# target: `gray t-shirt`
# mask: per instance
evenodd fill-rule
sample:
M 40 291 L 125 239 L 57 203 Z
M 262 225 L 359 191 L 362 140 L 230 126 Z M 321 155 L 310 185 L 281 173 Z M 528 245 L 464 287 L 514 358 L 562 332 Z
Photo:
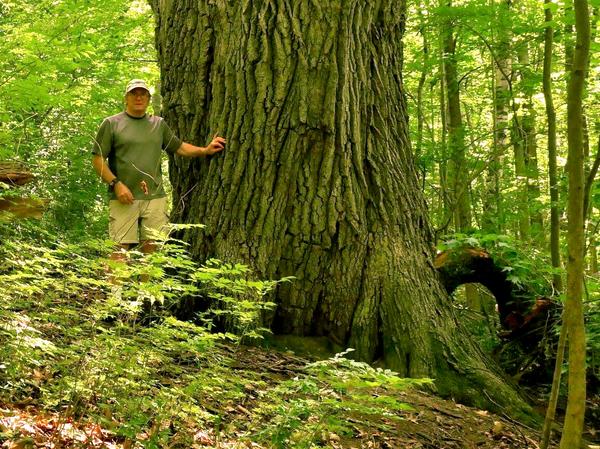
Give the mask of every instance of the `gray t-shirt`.
M 146 115 L 140 118 L 133 117 L 124 112 L 104 119 L 99 129 L 92 150 L 93 154 L 100 155 L 108 159 L 109 168 L 131 191 L 135 200 L 153 199 L 165 196 L 162 176 L 161 163 L 162 149 L 172 154 L 178 150 L 182 142 L 172 131 L 161 117 Z M 114 192 L 110 192 L 112 199 L 116 199 Z M 148 189 L 146 194 L 144 188 Z

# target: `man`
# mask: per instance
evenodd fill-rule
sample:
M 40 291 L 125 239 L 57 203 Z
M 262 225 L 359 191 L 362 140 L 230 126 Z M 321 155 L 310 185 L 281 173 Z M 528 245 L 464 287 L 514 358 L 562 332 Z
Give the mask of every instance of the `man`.
M 139 243 L 142 252 L 152 252 L 154 248 L 152 237 L 154 232 L 159 231 L 168 223 L 166 195 L 163 186 L 161 163 L 162 151 L 187 157 L 205 157 L 222 151 L 226 142 L 224 138 L 216 136 L 206 147 L 198 147 L 181 141 L 172 131 L 161 117 L 146 115 L 151 95 L 148 87 L 142 79 L 133 79 L 127 85 L 125 92 L 125 111 L 105 119 L 99 128 L 93 147 L 93 166 L 98 175 L 108 184 L 110 193 L 109 210 L 110 214 L 109 231 L 110 238 L 126 250 Z M 123 259 L 122 252 L 113 254 L 113 259 Z

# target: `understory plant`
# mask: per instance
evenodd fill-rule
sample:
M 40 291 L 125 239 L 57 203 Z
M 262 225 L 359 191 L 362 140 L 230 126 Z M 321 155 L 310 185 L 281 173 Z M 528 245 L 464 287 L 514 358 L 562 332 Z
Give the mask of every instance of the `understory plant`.
M 108 242 L 96 241 L 75 244 L 64 242 L 54 236 L 28 229 L 17 230 L 6 226 L 0 249 L 0 403 L 29 402 L 71 418 L 84 417 L 100 424 L 119 438 L 144 440 L 145 447 L 159 447 L 179 429 L 213 421 L 215 416 L 202 404 L 204 383 L 199 383 L 201 367 L 221 365 L 222 361 L 215 347 L 225 341 L 238 344 L 245 335 L 259 336 L 264 331 L 255 325 L 261 312 L 273 306 L 264 298 L 277 282 L 255 280 L 247 267 L 211 261 L 205 265 L 197 264 L 189 258 L 182 243 L 169 238 L 161 242 L 156 252 L 147 256 L 131 250 L 127 255 L 128 263 L 118 263 L 106 257 L 114 249 Z M 186 322 L 173 317 L 168 310 L 183 296 L 194 298 L 211 298 L 208 310 L 215 309 L 213 316 L 227 314 L 234 324 L 224 333 L 213 332 L 206 321 Z
M 413 410 L 409 405 L 399 399 L 399 393 L 408 389 L 431 384 L 432 379 L 408 379 L 399 377 L 396 372 L 373 367 L 363 362 L 356 361 L 345 356 L 353 349 L 349 349 L 329 359 L 311 363 L 306 366 L 304 374 L 280 383 L 276 388 L 264 393 L 260 404 L 256 409 L 256 418 L 266 424 L 255 434 L 259 441 L 266 442 L 277 448 L 297 448 L 328 447 L 328 443 L 353 439 L 363 426 L 374 427 L 385 433 L 393 432 L 394 424 L 406 418 L 405 413 Z
M 189 448 L 197 444 L 216 445 L 219 439 L 233 438 L 243 444 L 254 442 L 270 447 L 304 447 L 327 446 L 330 441 L 355 438 L 367 427 L 388 431 L 410 411 L 397 394 L 409 387 L 429 383 L 425 380 L 406 380 L 394 373 L 346 358 L 346 352 L 327 360 L 311 363 L 292 376 L 269 375 L 259 366 L 253 367 L 251 355 L 242 363 L 239 358 L 245 351 L 242 340 L 262 336 L 261 315 L 273 307 L 268 298 L 278 281 L 258 281 L 248 267 L 211 260 L 201 265 L 190 259 L 183 243 L 166 238 L 151 256 L 129 251 L 127 263 L 116 263 L 107 257 L 114 248 L 104 240 L 70 244 L 43 230 L 19 225 L 0 229 L 5 237 L 0 244 L 0 403 L 8 410 L 23 403 L 56 420 L 55 430 L 67 423 L 76 423 L 87 430 L 79 444 L 89 448 L 107 441 L 125 447 L 161 448 L 166 447 Z M 181 297 L 201 300 L 209 306 L 196 318 L 185 322 L 171 314 Z M 18 432 L 0 434 L 3 440 L 19 440 Z M 59 438 L 52 444 L 69 445 Z M 225 321 L 227 330 L 217 332 Z

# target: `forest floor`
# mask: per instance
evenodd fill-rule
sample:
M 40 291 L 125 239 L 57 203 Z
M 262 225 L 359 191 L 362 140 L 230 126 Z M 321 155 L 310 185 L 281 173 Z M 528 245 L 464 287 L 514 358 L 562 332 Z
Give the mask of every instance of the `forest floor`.
M 270 340 L 260 347 L 239 344 L 245 339 L 258 337 L 263 332 L 252 323 L 262 304 L 248 301 L 250 289 L 256 289 L 257 281 L 246 282 L 244 272 L 237 266 L 197 268 L 180 255 L 169 258 L 157 253 L 156 266 L 137 263 L 126 266 L 145 274 L 170 263 L 179 275 L 185 269 L 212 280 L 220 306 L 212 311 L 215 317 L 236 322 L 239 334 L 215 333 L 213 322 L 200 315 L 197 323 L 179 321 L 161 306 L 146 308 L 148 298 L 164 298 L 185 294 L 188 284 L 163 276 L 153 283 L 129 282 L 117 298 L 106 276 L 105 261 L 97 258 L 98 250 L 72 245 L 40 246 L 4 241 L 4 265 L 0 273 L 0 449 L 64 448 L 149 449 L 246 448 L 304 449 L 321 448 L 495 449 L 538 448 L 539 431 L 509 419 L 434 396 L 431 379 L 405 379 L 392 372 L 350 359 L 336 349 L 324 355 L 305 347 L 317 360 L 305 357 L 303 352 Z M 223 293 L 229 285 L 241 298 L 224 304 Z M 595 425 L 588 425 L 588 437 L 593 437 Z
M 219 372 L 203 373 L 219 380 L 222 392 L 202 404 L 203 408 L 216 412 L 220 419 L 206 426 L 195 427 L 191 433 L 173 420 L 152 423 L 150 430 L 129 438 L 115 433 L 114 426 L 91 421 L 85 414 L 79 416 L 69 407 L 62 413 L 43 411 L 33 398 L 20 404 L 0 404 L 0 447 L 13 449 L 85 447 L 122 448 L 144 447 L 235 448 L 287 447 L 370 448 L 466 448 L 481 449 L 538 448 L 539 432 L 509 418 L 458 404 L 412 387 L 398 391 L 388 390 L 385 385 L 375 385 L 362 392 L 374 398 L 386 397 L 377 411 L 370 407 L 362 408 L 343 403 L 340 390 L 335 395 L 323 384 L 311 389 L 311 383 L 301 382 L 307 375 L 306 368 L 310 361 L 292 354 L 244 346 L 218 345 L 212 355 L 220 359 Z M 282 406 L 265 413 L 264 401 L 275 391 L 284 396 Z M 163 432 L 162 443 L 148 444 L 153 432 Z M 295 381 L 302 385 L 298 390 L 289 385 Z M 106 423 L 115 420 L 105 411 Z M 179 433 L 187 434 L 188 438 L 179 438 Z M 289 414 L 282 417 L 272 411 Z M 229 388 L 236 394 L 225 394 Z M 386 401 L 394 406 L 385 407 Z

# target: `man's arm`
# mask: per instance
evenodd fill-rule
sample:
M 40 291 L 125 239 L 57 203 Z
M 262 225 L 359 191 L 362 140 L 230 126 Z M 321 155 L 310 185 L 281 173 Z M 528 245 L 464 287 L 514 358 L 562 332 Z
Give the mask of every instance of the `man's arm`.
M 104 158 L 100 155 L 94 153 L 92 163 L 94 168 L 96 172 L 101 178 L 105 182 L 109 185 L 116 176 L 112 172 L 109 167 Z
M 92 162 L 94 169 L 104 182 L 110 184 L 116 177 L 110 169 L 103 156 L 94 153 Z M 128 187 L 123 182 L 119 181 L 114 185 L 114 191 L 117 198 L 122 204 L 133 204 L 133 195 Z
M 188 143 L 183 142 L 179 148 L 176 152 L 176 154 L 186 157 L 204 157 L 212 155 L 219 152 L 223 150 L 227 140 L 222 137 L 215 136 L 207 147 L 198 147 Z

